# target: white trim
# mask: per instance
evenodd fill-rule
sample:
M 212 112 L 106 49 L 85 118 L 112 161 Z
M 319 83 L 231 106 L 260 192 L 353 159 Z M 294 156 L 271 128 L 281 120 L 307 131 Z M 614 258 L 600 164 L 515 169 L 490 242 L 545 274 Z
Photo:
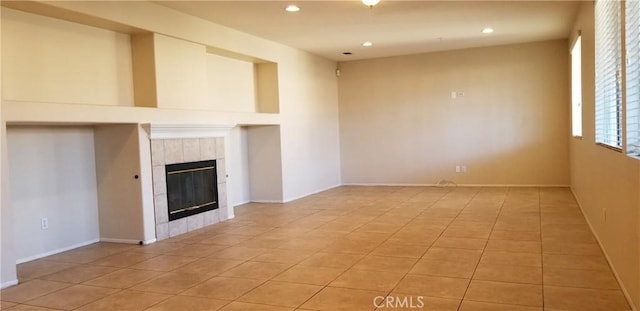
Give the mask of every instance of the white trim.
M 345 183 L 341 186 L 371 186 L 408 187 L 473 187 L 528 187 L 551 188 L 569 188 L 571 185 L 561 184 L 551 184 L 553 185 L 545 184 L 448 184 L 444 185 L 440 184 L 416 184 L 394 183 Z
M 538 188 L 569 188 L 570 186 L 566 184 L 458 184 L 459 187 L 501 187 L 524 188 L 535 187 Z
M 326 188 L 315 191 L 310 192 L 306 194 L 301 195 L 290 198 L 285 199 L 284 198 L 283 203 L 287 203 L 296 200 L 315 194 L 329 190 L 335 188 L 339 187 L 343 184 L 335 184 L 337 185 L 330 186 Z
M 628 291 L 625 287 L 618 273 L 613 265 L 611 260 L 605 249 L 602 244 L 600 239 L 593 227 L 582 206 L 573 188 L 574 187 L 570 187 L 571 192 L 573 195 L 587 223 L 599 246 L 606 259 L 608 264 L 612 271 L 626 299 L 628 304 L 633 311 L 638 311 L 634 304 L 632 299 Z
M 238 207 L 236 206 L 242 205 L 253 202 L 250 200 L 246 200 L 244 201 L 243 201 L 232 204 L 233 207 Z
M 315 194 L 343 186 L 372 186 L 395 187 L 439 187 L 443 188 L 450 187 L 503 187 L 524 188 L 528 187 L 547 188 L 569 188 L 569 185 L 559 184 L 555 185 L 541 184 L 448 184 L 444 185 L 440 184 L 415 184 L 393 183 L 342 183 L 344 184 L 339 184 L 298 196 L 281 200 L 252 200 L 234 205 L 235 206 L 248 203 L 263 203 L 267 204 L 282 203 L 286 203 L 306 197 Z
M 100 237 L 100 242 L 118 243 L 125 244 L 140 244 L 140 242 L 143 242 L 143 244 L 149 244 L 155 242 L 155 239 L 150 240 L 146 241 L 139 240 L 125 239 L 102 238 L 101 239 Z M 154 241 L 152 242 L 148 243 L 150 242 L 148 241 Z
M 577 34 L 573 39 L 571 43 L 569 51 L 571 52 L 574 48 L 579 38 L 581 39 L 582 33 L 582 31 L 578 29 Z
M 154 238 L 152 239 L 151 239 L 143 241 L 143 245 L 147 245 L 152 244 L 158 241 L 156 240 L 158 239 Z
M 209 125 L 205 124 L 199 125 L 173 124 L 151 124 L 143 126 L 149 133 L 149 139 L 180 139 L 189 138 L 222 137 L 226 136 L 235 125 Z
M 430 187 L 439 186 L 436 184 L 414 184 L 394 183 L 343 183 L 342 186 L 383 186 L 394 187 L 398 186 L 409 187 Z
M 222 221 L 235 218 L 235 214 L 234 210 L 235 206 L 232 206 L 231 208 L 227 210 L 227 218 L 225 219 L 220 219 L 219 217 L 219 222 L 223 222 Z
M 4 289 L 11 286 L 17 285 L 19 283 L 17 279 L 9 281 L 0 284 L 0 289 Z
M 85 246 L 96 243 L 100 241 L 99 239 L 93 239 L 88 241 L 87 241 L 62 248 L 35 255 L 19 259 L 16 260 L 16 264 L 19 264 L 35 260 L 60 253 L 77 248 Z
M 337 184 L 332 186 L 331 186 L 318 190 L 313 191 L 305 194 L 281 200 L 259 200 L 251 199 L 248 201 L 241 204 L 252 203 L 268 203 L 266 204 L 273 203 L 286 203 L 294 201 L 305 197 L 333 189 L 344 185 L 342 184 Z

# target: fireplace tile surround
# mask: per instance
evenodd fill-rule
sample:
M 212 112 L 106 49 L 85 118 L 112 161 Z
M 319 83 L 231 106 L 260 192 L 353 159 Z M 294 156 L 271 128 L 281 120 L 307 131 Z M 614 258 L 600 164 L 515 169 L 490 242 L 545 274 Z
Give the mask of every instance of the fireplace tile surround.
M 227 200 L 224 141 L 224 137 L 207 137 L 205 138 L 185 138 L 151 139 L 151 154 L 154 203 L 156 240 L 162 240 L 192 231 L 230 218 L 227 211 Z M 167 195 L 165 165 L 172 164 L 200 161 L 215 160 L 217 161 L 218 209 L 208 211 L 169 222 L 167 204 Z

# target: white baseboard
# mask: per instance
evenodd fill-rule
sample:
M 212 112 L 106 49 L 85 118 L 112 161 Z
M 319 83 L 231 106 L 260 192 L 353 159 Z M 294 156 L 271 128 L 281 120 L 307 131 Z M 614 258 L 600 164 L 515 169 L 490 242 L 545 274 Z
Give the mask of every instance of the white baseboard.
M 338 184 L 329 187 L 318 190 L 313 191 L 305 194 L 281 200 L 256 200 L 252 199 L 248 202 L 245 203 L 264 203 L 268 204 L 281 203 L 286 203 L 294 201 L 308 196 L 322 192 L 342 186 L 342 184 Z
M 343 186 L 378 186 L 401 187 L 444 187 L 442 188 L 451 187 L 502 187 L 525 188 L 529 187 L 546 188 L 566 188 L 570 187 L 569 185 L 557 184 L 550 185 L 548 184 L 449 184 L 445 185 L 437 184 L 421 184 L 399 183 L 344 183 Z
M 245 204 L 252 202 L 251 200 L 247 200 L 239 202 L 232 204 L 233 208 L 234 207 Z
M 140 244 L 141 241 L 144 244 L 149 244 L 155 242 L 155 239 L 150 240 L 148 240 L 152 242 L 138 240 L 124 239 L 104 238 L 100 238 L 100 242 L 118 243 L 125 244 Z
M 60 253 L 77 248 L 96 243 L 100 241 L 99 239 L 93 239 L 88 241 L 87 241 L 62 248 L 35 255 L 23 258 L 17 259 L 15 264 L 19 264 L 35 260 Z
M 265 203 L 270 204 L 281 203 L 285 203 L 281 200 L 251 200 L 250 203 Z
M 17 279 L 13 280 L 1 283 L 0 285 L 0 289 L 3 289 L 12 286 L 17 285 L 19 283 Z
M 399 187 L 430 187 L 437 186 L 437 184 L 426 184 L 396 183 L 344 183 L 340 186 L 360 186 L 364 187 L 368 186 Z
M 571 186 L 570 189 L 591 231 L 595 238 L 607 261 L 609 266 L 611 269 L 629 305 L 633 311 L 639 311 L 634 304 L 632 299 L 629 293 L 621 279 L 617 271 L 605 249 L 602 244 L 600 239 L 593 227 L 589 219 L 585 216 L 586 214 L 578 197 Z
M 557 184 L 501 184 L 458 184 L 459 187 L 489 187 L 487 188 L 496 187 L 501 187 L 522 188 L 567 188 L 571 187 L 569 185 Z
M 451 187 L 485 187 L 489 188 L 494 187 L 530 188 L 532 187 L 539 188 L 569 188 L 569 185 L 561 184 L 555 184 L 551 185 L 547 184 L 449 184 L 445 185 L 437 184 L 418 184 L 396 183 L 342 183 L 344 184 L 339 184 L 315 191 L 282 200 L 251 200 L 247 202 L 239 203 L 235 206 L 248 203 L 261 203 L 270 204 L 287 203 L 293 201 L 315 194 L 336 188 L 342 186 L 357 186 L 370 187 L 374 186 L 393 187 L 440 187 L 444 188 Z
M 332 189 L 342 186 L 342 184 L 335 184 L 337 185 L 330 186 L 323 189 L 318 190 L 314 191 L 301 195 L 289 198 L 284 199 L 283 202 L 283 203 L 287 203 L 293 201 L 312 195 L 322 192 Z

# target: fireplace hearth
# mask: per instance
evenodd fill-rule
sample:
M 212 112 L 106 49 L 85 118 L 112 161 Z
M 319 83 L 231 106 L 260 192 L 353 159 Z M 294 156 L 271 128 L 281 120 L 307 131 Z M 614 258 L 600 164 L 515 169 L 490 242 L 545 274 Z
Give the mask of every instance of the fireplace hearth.
M 166 165 L 167 201 L 169 221 L 175 220 L 218 208 L 217 193 L 216 160 L 210 160 Z

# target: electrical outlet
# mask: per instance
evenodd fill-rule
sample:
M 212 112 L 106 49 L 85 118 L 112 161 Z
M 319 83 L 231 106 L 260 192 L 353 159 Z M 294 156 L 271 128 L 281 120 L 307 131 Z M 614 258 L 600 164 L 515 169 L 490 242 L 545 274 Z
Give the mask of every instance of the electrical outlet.
M 461 171 L 461 166 L 456 166 L 455 169 L 456 173 L 460 173 Z
M 49 228 L 48 219 L 49 218 L 42 218 L 41 221 L 41 229 L 43 230 L 47 230 Z

